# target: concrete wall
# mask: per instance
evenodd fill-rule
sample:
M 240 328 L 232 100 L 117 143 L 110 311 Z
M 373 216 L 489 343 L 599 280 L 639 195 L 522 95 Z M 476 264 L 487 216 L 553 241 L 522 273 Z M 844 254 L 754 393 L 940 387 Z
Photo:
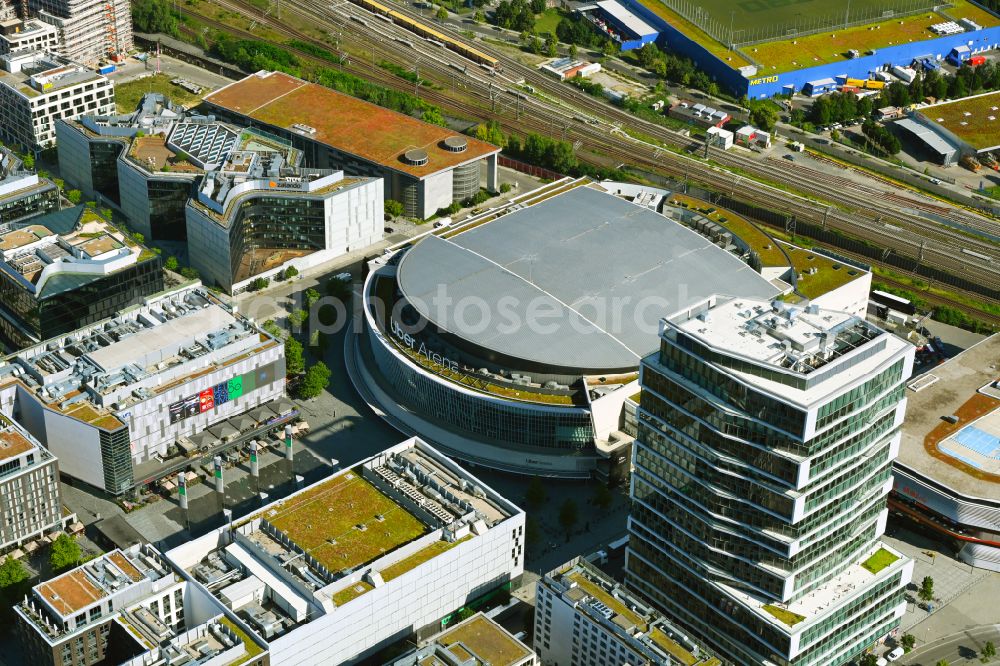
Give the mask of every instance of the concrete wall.
M 425 177 L 422 182 L 421 194 L 419 200 L 419 216 L 425 219 L 435 214 L 438 209 L 450 206 L 453 200 L 452 195 L 452 186 L 453 182 L 451 169 L 450 169 Z
M 868 297 L 872 287 L 872 275 L 869 271 L 861 276 L 842 286 L 813 299 L 812 302 L 818 305 L 823 309 L 828 309 L 847 312 L 863 319 L 866 314 Z M 840 270 L 848 270 L 850 266 L 845 265 Z

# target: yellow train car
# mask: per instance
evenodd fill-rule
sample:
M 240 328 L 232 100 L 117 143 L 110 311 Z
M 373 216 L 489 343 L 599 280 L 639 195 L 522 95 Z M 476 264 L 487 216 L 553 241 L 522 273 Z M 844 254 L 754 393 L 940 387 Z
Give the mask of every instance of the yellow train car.
M 431 42 L 444 47 L 495 72 L 500 71 L 500 64 L 498 60 L 476 49 L 461 41 L 454 39 L 427 25 L 395 10 L 376 0 L 351 0 L 357 5 L 376 14 L 388 17 L 391 21 L 404 28 Z
M 865 88 L 872 90 L 879 90 L 883 89 L 886 85 L 885 81 L 874 79 L 870 79 L 865 82 Z

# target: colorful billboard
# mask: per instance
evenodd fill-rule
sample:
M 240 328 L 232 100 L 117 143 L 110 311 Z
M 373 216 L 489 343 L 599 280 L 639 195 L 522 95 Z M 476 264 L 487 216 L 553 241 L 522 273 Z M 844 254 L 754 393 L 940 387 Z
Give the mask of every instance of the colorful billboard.
M 259 386 L 263 387 L 273 383 L 275 370 L 272 363 L 261 367 L 251 372 L 236 376 L 226 381 L 208 388 L 170 404 L 168 407 L 170 424 L 175 423 L 195 415 L 206 412 L 251 392 Z

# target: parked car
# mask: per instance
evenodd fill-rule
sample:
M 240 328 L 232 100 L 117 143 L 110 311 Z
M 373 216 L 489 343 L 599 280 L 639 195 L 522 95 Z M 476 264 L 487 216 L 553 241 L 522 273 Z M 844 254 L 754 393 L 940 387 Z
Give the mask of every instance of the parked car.
M 890 662 L 894 662 L 901 658 L 904 655 L 905 651 L 902 647 L 896 647 L 884 656 Z

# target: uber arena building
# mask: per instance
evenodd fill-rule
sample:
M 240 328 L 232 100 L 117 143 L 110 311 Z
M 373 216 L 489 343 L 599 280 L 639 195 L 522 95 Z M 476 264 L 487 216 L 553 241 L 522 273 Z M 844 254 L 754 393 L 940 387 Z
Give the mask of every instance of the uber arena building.
M 348 337 L 348 368 L 359 391 L 379 414 L 404 432 L 415 433 L 451 455 L 468 462 L 505 471 L 563 477 L 598 477 L 621 480 L 628 471 L 631 440 L 627 416 L 638 395 L 639 359 L 656 349 L 659 319 L 717 294 L 770 299 L 793 290 L 788 283 L 753 269 L 731 241 L 716 242 L 657 212 L 669 193 L 628 197 L 652 206 L 639 205 L 609 192 L 633 186 L 562 180 L 522 196 L 505 209 L 492 210 L 457 227 L 438 229 L 370 261 L 362 295 L 364 335 Z M 865 291 L 871 275 L 862 271 L 859 287 Z

